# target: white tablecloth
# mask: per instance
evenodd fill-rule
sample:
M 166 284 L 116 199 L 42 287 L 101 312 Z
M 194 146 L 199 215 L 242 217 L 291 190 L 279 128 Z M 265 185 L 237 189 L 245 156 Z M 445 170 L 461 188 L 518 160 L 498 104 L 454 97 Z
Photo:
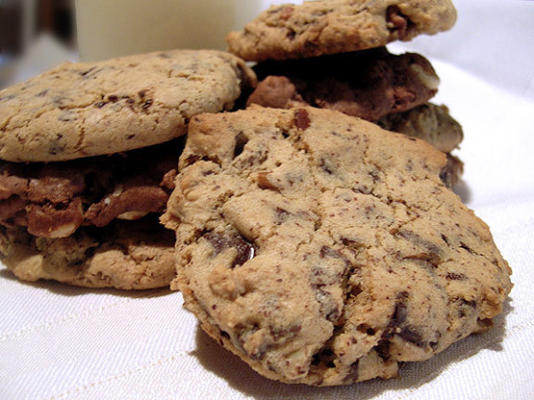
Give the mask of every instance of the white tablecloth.
M 413 49 L 430 58 L 443 81 L 436 101 L 445 103 L 464 127 L 465 139 L 458 154 L 465 163 L 465 176 L 457 190 L 464 200 L 490 226 L 496 242 L 513 269 L 514 288 L 502 314 L 489 332 L 467 338 L 427 362 L 408 364 L 401 369 L 401 378 L 388 381 L 373 381 L 345 387 L 317 388 L 281 384 L 263 379 L 201 332 L 193 316 L 183 309 L 181 294 L 167 291 L 129 292 L 72 288 L 52 282 L 21 283 L 0 265 L 0 399 L 275 399 L 504 399 L 534 399 L 534 244 L 534 1 L 504 0 L 458 0 L 459 21 L 452 31 L 432 37 L 421 37 L 410 43 L 392 46 L 394 50 Z

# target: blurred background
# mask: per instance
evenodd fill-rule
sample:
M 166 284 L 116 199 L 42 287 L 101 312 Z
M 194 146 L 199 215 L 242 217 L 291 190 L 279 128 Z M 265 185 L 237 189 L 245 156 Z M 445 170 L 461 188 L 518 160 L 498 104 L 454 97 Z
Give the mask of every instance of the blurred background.
M 25 79 L 64 60 L 72 60 L 77 58 L 75 34 L 76 32 L 74 20 L 74 0 L 0 0 L 0 88 Z
M 239 29 L 262 10 L 271 5 L 287 2 L 299 3 L 303 0 L 87 0 L 0 0 L 0 89 L 15 83 L 23 81 L 64 61 L 95 60 L 133 53 L 174 48 L 227 48 L 223 38 L 229 31 Z

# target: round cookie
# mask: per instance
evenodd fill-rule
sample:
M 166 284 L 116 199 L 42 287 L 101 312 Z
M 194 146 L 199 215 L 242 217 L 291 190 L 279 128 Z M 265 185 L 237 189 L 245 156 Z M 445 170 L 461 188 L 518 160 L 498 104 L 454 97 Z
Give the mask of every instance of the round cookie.
M 196 116 L 192 119 L 175 189 L 162 220 L 177 233 L 176 254 L 178 276 L 172 286 L 182 291 L 187 308 L 196 314 L 206 332 L 264 376 L 285 382 L 327 386 L 397 376 L 399 363 L 426 360 L 469 334 L 488 329 L 511 289 L 510 268 L 497 249 L 488 228 L 440 179 L 447 157 L 422 140 L 388 132 L 371 123 L 333 111 L 309 108 L 287 110 L 255 108 L 239 112 Z
M 295 60 L 267 62 L 256 64 L 255 70 L 260 82 L 248 98 L 247 104 L 258 104 L 265 107 L 288 108 L 307 105 L 335 110 L 371 121 L 376 121 L 388 114 L 408 110 L 424 103 L 436 94 L 440 81 L 430 62 L 422 56 L 414 53 L 407 53 L 400 55 L 391 54 L 384 47 L 372 50 Z
M 187 122 L 193 115 L 203 112 L 216 112 L 232 108 L 242 89 L 255 83 L 254 73 L 238 58 L 228 53 L 212 50 L 174 50 L 117 58 L 101 62 L 81 63 L 66 63 L 27 81 L 0 91 L 0 159 L 17 162 L 62 161 L 91 156 L 121 152 L 164 142 L 186 133 Z
M 321 0 L 304 2 L 301 6 L 289 4 L 271 7 L 245 26 L 242 31 L 230 33 L 227 37 L 229 51 L 249 61 L 278 60 L 309 57 L 360 50 L 383 46 L 394 40 L 409 40 L 420 33 L 433 34 L 452 28 L 456 20 L 456 10 L 450 0 L 375 0 L 371 1 L 357 0 Z
M 54 280 L 72 285 L 94 288 L 145 289 L 164 287 L 175 277 L 175 267 L 173 246 L 175 239 L 173 232 L 165 229 L 154 220 L 126 221 L 117 221 L 103 228 L 85 227 L 81 228 L 74 234 L 66 238 L 54 239 L 32 236 L 20 228 L 16 230 L 0 227 L 0 251 L 3 263 L 21 280 L 34 281 L 41 279 Z

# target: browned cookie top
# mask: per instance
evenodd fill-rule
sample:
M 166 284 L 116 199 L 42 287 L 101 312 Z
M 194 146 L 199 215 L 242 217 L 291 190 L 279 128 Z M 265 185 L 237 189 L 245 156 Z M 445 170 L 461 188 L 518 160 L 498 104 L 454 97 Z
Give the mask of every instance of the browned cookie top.
M 255 83 L 255 76 L 242 60 L 228 53 L 212 50 L 172 50 L 117 58 L 100 62 L 66 63 L 27 81 L 0 91 L 0 159 L 17 162 L 26 161 L 60 161 L 131 150 L 164 142 L 184 134 L 188 121 L 192 116 L 202 112 L 214 112 L 231 109 L 244 87 Z
M 321 0 L 305 2 L 301 5 L 290 5 L 274 6 L 263 12 L 255 19 L 246 25 L 242 31 L 230 33 L 227 38 L 230 51 L 246 60 L 259 61 L 270 59 L 280 60 L 294 58 L 299 58 L 354 51 L 383 46 L 394 40 L 408 40 L 421 33 L 432 34 L 449 29 L 453 26 L 456 20 L 456 10 L 450 0 Z
M 388 132 L 371 123 L 330 110 L 303 108 L 287 110 L 256 107 L 234 113 L 206 114 L 192 118 L 187 144 L 180 160 L 180 172 L 163 221 L 177 233 L 177 287 L 182 291 L 187 307 L 199 317 L 202 328 L 264 376 L 286 382 L 319 385 L 348 384 L 378 377 L 395 377 L 399 363 L 426 360 L 467 335 L 489 328 L 492 318 L 498 314 L 511 287 L 510 268 L 497 249 L 488 228 L 441 180 L 447 157 L 422 140 Z

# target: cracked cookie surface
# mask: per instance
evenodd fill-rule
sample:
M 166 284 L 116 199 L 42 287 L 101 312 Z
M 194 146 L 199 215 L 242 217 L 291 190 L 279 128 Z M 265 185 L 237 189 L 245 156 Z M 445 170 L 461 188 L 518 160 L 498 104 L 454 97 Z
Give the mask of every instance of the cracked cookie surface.
M 230 33 L 226 39 L 231 52 L 249 61 L 278 60 L 308 57 L 354 51 L 383 46 L 394 40 L 409 40 L 419 34 L 434 34 L 451 28 L 456 20 L 456 10 L 450 0 L 321 0 L 304 2 L 300 5 L 289 4 L 271 7 L 245 26 L 242 31 Z
M 240 96 L 242 88 L 255 83 L 254 73 L 238 58 L 228 53 L 212 50 L 172 50 L 111 59 L 106 61 L 86 63 L 66 63 L 29 80 L 0 91 L 0 158 L 9 161 L 62 161 L 91 156 L 121 152 L 165 142 L 186 133 L 187 122 L 193 115 L 203 112 L 216 112 L 232 108 L 236 99 Z
M 446 165 L 446 156 L 421 140 L 383 131 L 377 125 L 333 111 L 308 108 L 285 110 L 254 107 L 241 112 L 194 116 L 190 125 L 187 145 L 180 159 L 180 173 L 162 221 L 177 233 L 176 254 L 178 276 L 171 286 L 181 289 L 187 308 L 195 313 L 205 331 L 263 375 L 283 382 L 322 385 L 348 384 L 378 377 L 387 378 L 396 376 L 399 362 L 426 360 L 468 334 L 488 329 L 511 288 L 509 266 L 498 251 L 486 224 L 475 216 L 439 178 Z

